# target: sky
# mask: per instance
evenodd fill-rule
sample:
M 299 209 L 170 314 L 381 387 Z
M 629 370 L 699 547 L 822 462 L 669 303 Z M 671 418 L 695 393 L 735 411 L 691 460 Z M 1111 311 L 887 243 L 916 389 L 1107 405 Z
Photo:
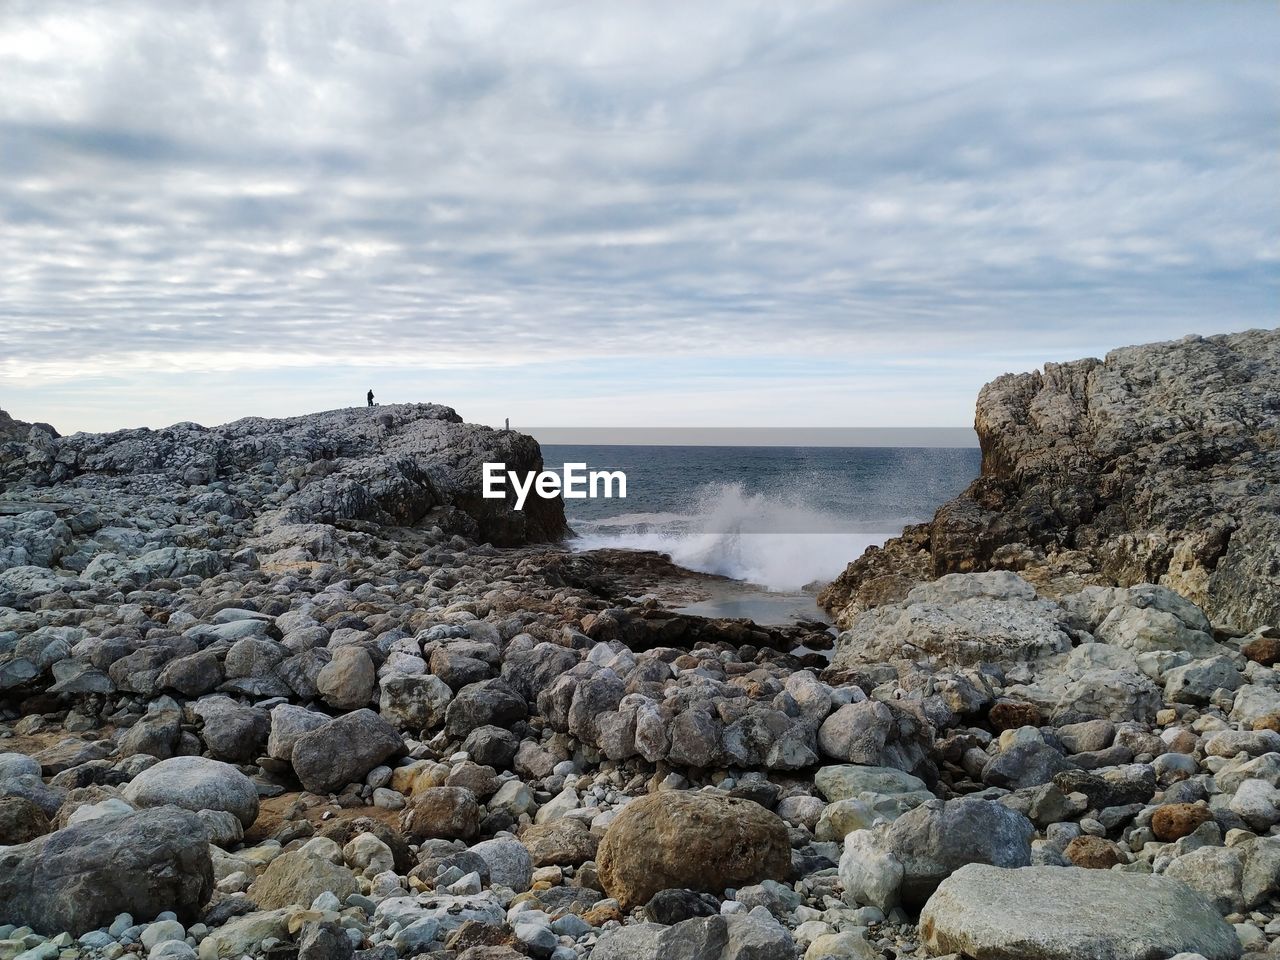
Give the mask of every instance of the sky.
M 0 409 L 70 431 L 300 413 L 361 403 L 371 387 L 380 402 L 443 401 L 473 421 L 523 426 L 880 427 L 971 425 L 976 391 L 991 377 L 1150 340 L 1280 325 L 1280 4 L 1107 2 L 560 2 L 77 2 L 0 0 Z

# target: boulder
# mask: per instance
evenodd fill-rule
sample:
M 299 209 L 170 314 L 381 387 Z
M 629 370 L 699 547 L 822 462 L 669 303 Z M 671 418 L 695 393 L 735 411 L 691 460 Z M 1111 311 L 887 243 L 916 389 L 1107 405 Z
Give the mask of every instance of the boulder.
M 74 936 L 109 924 L 120 912 L 148 918 L 170 909 L 184 922 L 193 922 L 214 891 L 214 879 L 207 835 L 194 813 L 174 807 L 161 807 L 77 823 L 29 842 L 0 850 L 0 923 L 26 924 L 50 936 L 67 930 Z
M 671 926 L 643 923 L 616 927 L 602 934 L 593 953 L 609 960 L 750 960 L 795 960 L 796 946 L 789 932 L 761 909 L 747 914 L 691 918 Z
M 401 816 L 402 831 L 410 842 L 418 843 L 431 839 L 473 839 L 479 831 L 481 809 L 472 791 L 463 787 L 439 786 L 417 791 Z
M 1060 867 L 1024 867 L 1012 870 L 972 863 L 945 879 L 924 907 L 920 921 L 920 935 L 933 954 L 957 954 L 989 960 L 1080 960 L 1154 960 L 1182 953 L 1197 954 L 1209 960 L 1236 960 L 1242 951 L 1234 931 L 1205 900 L 1182 883 L 1160 876 Z
M 400 734 L 386 721 L 371 709 L 362 709 L 344 715 L 298 737 L 291 752 L 291 761 L 295 772 L 305 789 L 321 794 L 339 790 L 349 783 L 361 781 L 367 773 L 404 748 Z
M 26 797 L 0 797 L 0 846 L 7 846 L 25 843 L 49 832 L 51 828 L 50 820 L 36 803 Z
M 249 886 L 248 895 L 261 909 L 273 910 L 296 904 L 308 907 L 316 897 L 325 892 L 332 892 L 341 900 L 354 893 L 360 893 L 359 882 L 350 869 L 302 850 L 295 850 L 282 854 L 271 861 L 264 872 Z
M 701 793 L 666 791 L 644 796 L 627 804 L 609 826 L 600 845 L 597 858 L 599 876 L 605 890 L 626 908 L 646 903 L 658 891 L 675 887 L 720 894 L 725 888 L 755 884 L 765 879 L 786 880 L 791 872 L 790 841 L 784 821 L 752 801 L 709 792 Z
M 818 732 L 818 745 L 824 755 L 840 761 L 870 766 L 895 768 L 911 774 L 930 784 L 937 780 L 937 769 L 932 759 L 933 729 L 922 715 L 901 703 L 868 700 L 840 707 L 823 722 Z
M 183 756 L 161 761 L 140 773 L 124 787 L 122 794 L 125 800 L 137 808 L 171 805 L 194 811 L 223 811 L 233 814 L 246 829 L 256 821 L 259 805 L 258 793 L 253 781 L 230 764 L 197 756 Z
M 369 705 L 376 681 L 376 670 L 371 657 L 361 646 L 348 645 L 334 650 L 331 660 L 320 671 L 316 679 L 316 683 L 319 694 L 330 706 L 338 710 L 352 710 Z
M 898 818 L 884 831 L 882 846 L 901 863 L 903 870 L 901 897 L 907 905 L 918 905 L 924 902 L 947 876 L 966 864 L 977 863 L 1006 867 L 1027 866 L 1031 861 L 1031 841 L 1036 829 L 1025 816 L 994 801 L 978 799 L 956 799 L 948 801 L 935 800 L 917 807 Z

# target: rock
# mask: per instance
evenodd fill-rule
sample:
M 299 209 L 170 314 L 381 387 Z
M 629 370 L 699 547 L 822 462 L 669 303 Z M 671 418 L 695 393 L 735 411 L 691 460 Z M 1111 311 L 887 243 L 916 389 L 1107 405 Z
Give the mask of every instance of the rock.
M 1280 600 L 1273 579 L 1280 534 L 1280 454 L 1264 440 L 1280 425 L 1266 386 L 1280 377 L 1280 330 L 1254 331 L 1122 348 L 1104 358 L 1047 365 L 1043 372 L 1002 376 L 982 388 L 975 423 L 983 450 L 982 474 L 964 493 L 939 509 L 930 523 L 912 528 L 856 561 L 819 596 L 841 626 L 850 627 L 862 611 L 887 599 L 898 600 L 912 582 L 957 571 L 992 570 L 1017 563 L 1021 576 L 1059 596 L 1091 583 L 1158 583 L 1181 593 L 1218 623 L 1244 630 L 1280 623 Z
M 897 858 L 903 867 L 902 899 L 908 906 L 923 903 L 946 877 L 966 864 L 976 863 L 1007 867 L 1030 865 L 1030 841 L 1036 830 L 1026 817 L 998 803 L 977 799 L 958 799 L 947 801 L 931 801 L 901 816 L 888 827 L 883 838 L 883 847 Z
M 319 672 L 316 682 L 318 693 L 332 707 L 339 710 L 354 710 L 369 704 L 377 678 L 374 664 L 368 653 L 359 646 L 343 646 L 333 651 L 332 659 Z
M 653 895 L 644 908 L 644 913 L 647 919 L 655 923 L 670 926 L 693 918 L 714 916 L 719 913 L 719 905 L 714 897 L 694 891 L 681 889 L 670 889 L 660 891 Z
M 749 960 L 795 960 L 796 947 L 789 933 L 774 921 L 752 914 L 688 919 L 671 927 L 648 923 L 616 927 L 603 933 L 594 950 L 602 957 L 611 960 Z
M 161 761 L 137 775 L 123 790 L 123 798 L 137 808 L 171 805 L 194 811 L 223 811 L 233 814 L 246 829 L 257 819 L 259 804 L 258 793 L 253 782 L 233 766 L 219 761 L 193 756 L 183 756 Z
M 303 735 L 324 725 L 332 720 L 327 714 L 286 703 L 278 705 L 270 711 L 270 730 L 267 746 L 267 754 L 275 759 L 287 762 L 291 760 L 294 745 Z
M 312 921 L 305 924 L 298 939 L 298 960 L 352 960 L 354 952 L 354 944 L 341 925 L 334 922 L 318 922 Z
M 1165 870 L 1164 876 L 1181 880 L 1193 889 L 1199 892 L 1223 914 L 1238 912 L 1243 909 L 1242 881 L 1244 864 L 1241 855 L 1233 848 L 1210 846 L 1202 846 L 1174 859 Z
M 397 675 L 384 678 L 381 683 L 380 710 L 383 717 L 400 729 L 412 731 L 423 731 L 436 728 L 444 722 L 447 709 L 454 693 L 442 679 L 431 675 Z
M 804 960 L 881 960 L 882 954 L 864 938 L 851 931 L 841 933 L 821 935 L 813 940 L 805 951 Z
M 238 958 L 256 953 L 260 944 L 269 939 L 284 940 L 289 936 L 288 924 L 291 911 L 284 908 L 252 912 L 234 918 L 212 930 L 200 943 L 198 954 L 199 960 L 223 960 L 227 958 Z
M 291 760 L 295 772 L 305 788 L 313 792 L 326 793 L 338 790 L 349 783 L 361 781 L 368 772 L 402 750 L 404 746 L 398 731 L 370 709 L 360 709 L 336 719 L 300 736 L 293 746 Z
M 25 797 L 0 797 L 0 847 L 22 844 L 48 833 L 51 828 L 49 819 L 36 803 Z
M 192 708 L 204 721 L 201 734 L 211 754 L 217 759 L 233 763 L 249 763 L 264 753 L 270 729 L 270 716 L 265 710 L 241 705 L 225 695 L 203 697 Z
M 1109 869 L 1113 866 L 1128 862 L 1128 859 L 1116 843 L 1099 836 L 1083 835 L 1071 840 L 1063 851 L 1064 856 L 1075 866 L 1088 869 Z
M 717 794 L 668 791 L 644 796 L 627 804 L 606 831 L 597 856 L 598 871 L 605 890 L 625 908 L 647 902 L 656 892 L 673 887 L 716 893 L 768 879 L 786 880 L 790 873 L 790 844 L 785 824 L 776 815 L 750 801 Z
M 431 839 L 473 839 L 479 831 L 481 811 L 474 794 L 467 788 L 440 786 L 416 792 L 401 818 L 402 832 L 411 843 Z
M 875 834 L 869 830 L 859 830 L 846 836 L 839 866 L 839 874 L 846 898 L 852 903 L 874 906 L 886 912 L 898 904 L 904 871 L 901 861 L 881 844 Z
M 936 781 L 937 771 L 931 758 L 934 731 L 925 719 L 901 704 L 868 700 L 843 706 L 830 715 L 823 723 L 818 733 L 818 745 L 824 754 L 838 760 L 869 766 L 898 768 L 928 782 Z
M 1004 663 L 1038 659 L 1070 649 L 1071 639 L 1066 627 L 1066 615 L 1056 603 L 1037 599 L 1034 588 L 1012 572 L 1003 571 L 973 574 L 953 574 L 912 589 L 901 603 L 884 605 L 855 615 L 838 638 L 833 666 L 844 668 L 893 660 L 923 660 L 950 667 L 975 665 L 984 661 Z M 830 586 L 822 596 L 833 598 Z
M 575 819 L 561 819 L 548 823 L 530 826 L 521 833 L 520 839 L 530 852 L 534 867 L 553 866 L 576 866 L 596 858 L 600 840 L 582 821 Z
M 491 883 L 508 887 L 517 893 L 522 893 L 530 888 L 533 870 L 533 860 L 528 848 L 516 838 L 499 836 L 476 844 L 470 848 L 470 852 L 482 858 L 488 864 Z
M 24 923 L 51 935 L 66 930 L 75 936 L 108 924 L 122 912 L 150 918 L 165 910 L 174 911 L 183 922 L 194 921 L 213 892 L 213 870 L 206 837 L 198 819 L 188 811 L 172 807 L 160 807 L 106 819 L 89 820 L 0 851 L 0 922 Z
M 815 787 L 831 802 L 858 798 L 864 794 L 904 794 L 927 791 L 926 784 L 921 780 L 897 768 L 854 765 L 842 766 L 826 766 L 817 771 L 814 778 Z
M 354 874 L 345 867 L 300 850 L 280 854 L 268 864 L 265 870 L 248 889 L 248 896 L 263 910 L 274 910 L 293 905 L 309 906 L 316 897 L 325 892 L 331 892 L 341 900 L 352 894 L 361 892 Z
M 1011 870 L 976 864 L 963 867 L 942 883 L 925 906 L 920 921 L 921 936 L 934 955 L 952 953 L 985 958 L 1019 957 L 1023 960 L 1148 960 L 1181 952 L 1196 953 L 1210 960 L 1235 960 L 1242 951 L 1234 932 L 1202 898 L 1180 883 L 1158 876 L 1058 867 L 1026 867 Z

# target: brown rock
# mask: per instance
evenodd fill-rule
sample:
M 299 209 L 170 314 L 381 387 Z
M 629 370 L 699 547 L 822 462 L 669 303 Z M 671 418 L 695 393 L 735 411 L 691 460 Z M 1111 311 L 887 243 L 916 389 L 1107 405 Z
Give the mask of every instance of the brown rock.
M 348 869 L 321 858 L 296 850 L 282 854 L 274 859 L 248 889 L 248 895 L 262 910 L 275 910 L 297 903 L 307 908 L 317 896 L 327 891 L 332 892 L 341 900 L 359 891 L 359 884 L 354 874 Z
M 1171 842 L 1193 833 L 1199 826 L 1213 819 L 1213 815 L 1207 807 L 1198 804 L 1186 803 L 1164 805 L 1156 809 L 1151 820 L 1151 828 L 1156 838 L 1163 842 Z
M 1040 711 L 1034 704 L 1022 701 L 1000 700 L 990 707 L 988 718 L 991 728 L 996 732 L 1028 726 L 1039 727 L 1043 721 Z
M 481 810 L 473 792 L 461 787 L 433 787 L 417 792 L 401 817 L 402 832 L 410 842 L 417 843 L 431 839 L 456 839 L 471 840 L 478 834 Z
M 1252 726 L 1254 730 L 1272 730 L 1280 733 L 1280 713 L 1273 713 L 1258 718 L 1254 720 Z
M 1075 866 L 1090 869 L 1108 869 L 1117 864 L 1127 863 L 1128 859 L 1116 843 L 1105 838 L 1089 835 L 1082 835 L 1073 839 L 1064 850 L 1064 854 Z
M 1241 650 L 1244 656 L 1250 660 L 1265 666 L 1271 666 L 1280 661 L 1280 636 L 1269 636 L 1264 633 L 1244 645 Z
M 51 823 L 40 807 L 28 798 L 15 796 L 0 799 L 0 847 L 25 843 L 50 832 Z
M 576 866 L 596 857 L 600 841 L 582 821 L 574 819 L 562 819 L 548 823 L 529 826 L 520 836 L 521 842 L 528 848 L 535 867 L 554 866 Z
M 658 891 L 675 887 L 719 894 L 726 888 L 753 885 L 765 879 L 786 880 L 791 872 L 790 842 L 786 826 L 780 818 L 752 801 L 720 794 L 671 791 L 651 794 L 627 804 L 609 827 L 596 855 L 599 876 L 607 893 L 626 909 L 647 902 Z

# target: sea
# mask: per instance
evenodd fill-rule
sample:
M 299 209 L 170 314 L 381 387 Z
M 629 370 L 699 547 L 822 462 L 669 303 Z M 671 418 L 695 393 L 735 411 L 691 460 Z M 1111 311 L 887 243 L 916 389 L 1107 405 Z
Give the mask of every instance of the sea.
M 937 508 L 963 490 L 979 474 L 980 452 L 977 448 L 896 447 L 783 447 L 572 445 L 542 445 L 545 468 L 559 470 L 567 463 L 585 463 L 589 470 L 621 470 L 626 476 L 626 498 L 566 499 L 566 517 L 577 536 L 571 543 L 578 551 L 609 547 L 660 551 L 688 569 L 721 575 L 779 594 L 812 593 L 818 584 L 830 581 L 867 548 L 897 535 L 906 525 L 930 519 Z

